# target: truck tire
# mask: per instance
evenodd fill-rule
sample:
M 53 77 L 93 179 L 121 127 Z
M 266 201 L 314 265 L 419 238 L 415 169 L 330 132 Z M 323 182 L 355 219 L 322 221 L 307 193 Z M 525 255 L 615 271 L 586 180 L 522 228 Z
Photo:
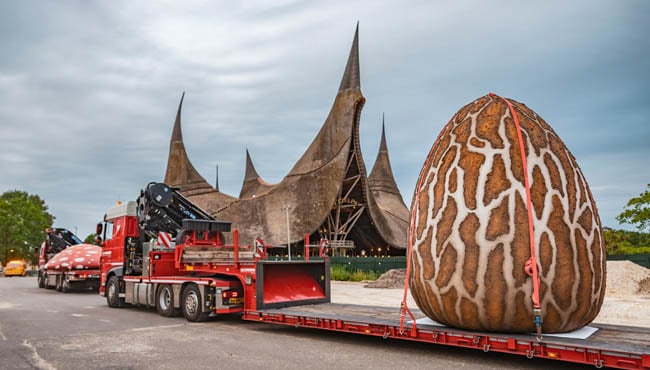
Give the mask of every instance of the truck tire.
M 38 278 L 38 287 L 42 289 L 43 288 L 45 288 L 45 283 L 44 274 L 40 272 L 39 271 Z
M 63 274 L 61 276 L 61 291 L 64 293 L 68 293 L 71 289 L 69 281 L 66 280 L 66 276 L 67 275 Z
M 179 316 L 181 312 L 180 308 L 174 308 L 175 300 L 173 287 L 170 285 L 160 285 L 158 289 L 156 297 L 156 309 L 158 313 L 162 316 L 166 317 L 170 317 Z
M 202 301 L 201 294 L 197 285 L 195 284 L 189 284 L 183 289 L 181 305 L 183 315 L 188 321 L 193 322 L 198 322 L 207 320 L 209 312 L 202 312 Z
M 63 275 L 61 274 L 60 274 L 56 276 L 56 285 L 55 287 L 56 291 L 62 291 L 62 280 Z
M 48 278 L 47 273 L 44 273 L 43 276 L 44 285 L 45 289 L 53 289 L 54 287 L 55 286 L 48 285 Z
M 119 278 L 114 275 L 108 281 L 106 285 L 106 293 L 107 305 L 112 308 L 121 308 L 126 306 L 124 298 L 120 298 L 119 295 L 120 290 L 119 285 Z

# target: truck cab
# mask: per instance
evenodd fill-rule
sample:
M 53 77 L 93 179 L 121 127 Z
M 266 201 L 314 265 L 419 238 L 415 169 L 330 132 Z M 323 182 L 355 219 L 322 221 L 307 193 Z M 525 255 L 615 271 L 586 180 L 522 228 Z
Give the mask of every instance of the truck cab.
M 124 203 L 119 203 L 106 211 L 103 223 L 97 224 L 97 234 L 101 241 L 102 253 L 100 259 L 100 267 L 101 277 L 99 291 L 100 296 L 105 296 L 107 283 L 113 276 L 121 277 L 124 273 L 124 269 L 125 251 L 137 245 L 139 240 L 139 234 L 137 216 L 137 204 L 134 200 Z

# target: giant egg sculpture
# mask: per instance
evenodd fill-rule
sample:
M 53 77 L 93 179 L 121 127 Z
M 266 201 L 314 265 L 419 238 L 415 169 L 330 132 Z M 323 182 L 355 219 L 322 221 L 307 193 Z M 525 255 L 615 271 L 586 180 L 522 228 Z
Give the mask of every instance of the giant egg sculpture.
M 605 289 L 606 255 L 598 212 L 588 185 L 573 156 L 559 137 L 544 120 L 523 104 L 491 94 L 482 97 L 460 109 L 443 129 L 430 151 L 422 169 L 411 208 L 412 268 L 409 285 L 418 307 L 430 318 L 446 325 L 471 330 L 513 332 L 536 332 L 535 325 L 532 264 L 526 267 L 526 261 L 536 261 L 538 281 L 538 305 L 541 310 L 542 331 L 546 333 L 568 332 L 585 326 L 596 317 L 603 302 Z M 517 118 L 519 131 L 513 117 Z

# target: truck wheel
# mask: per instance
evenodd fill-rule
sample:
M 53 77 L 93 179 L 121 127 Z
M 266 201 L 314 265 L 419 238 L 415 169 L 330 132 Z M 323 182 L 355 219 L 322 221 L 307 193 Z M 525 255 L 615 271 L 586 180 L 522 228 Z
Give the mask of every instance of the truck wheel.
M 190 284 L 183 290 L 182 309 L 183 316 L 190 322 L 197 322 L 204 321 L 208 318 L 209 312 L 203 313 L 202 310 L 202 301 L 200 292 L 198 286 L 195 284 Z
M 66 277 L 67 276 L 63 275 L 61 277 L 62 282 L 61 285 L 61 291 L 65 293 L 68 293 L 70 290 L 70 285 L 69 281 L 66 281 Z
M 156 300 L 156 310 L 161 316 L 168 317 L 180 316 L 180 308 L 174 308 L 175 300 L 173 289 L 172 285 L 161 285 L 158 289 Z
M 43 276 L 43 278 L 45 289 L 52 289 L 55 287 L 48 285 L 48 278 L 47 273 L 44 273 Z
M 62 275 L 57 275 L 56 278 L 56 291 L 62 291 Z
M 120 308 L 125 307 L 125 302 L 124 298 L 120 298 L 119 295 L 120 290 L 119 287 L 119 278 L 116 276 L 112 276 L 108 281 L 106 287 L 106 293 L 107 305 L 112 308 Z
M 43 274 L 39 272 L 38 277 L 38 287 L 41 288 L 45 288 L 45 283 L 44 274 Z

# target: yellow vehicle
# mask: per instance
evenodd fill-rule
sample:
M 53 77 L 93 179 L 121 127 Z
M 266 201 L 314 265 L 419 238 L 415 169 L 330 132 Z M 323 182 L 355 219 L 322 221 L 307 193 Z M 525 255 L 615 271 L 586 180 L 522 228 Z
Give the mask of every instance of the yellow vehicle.
M 16 260 L 8 262 L 5 268 L 5 276 L 25 276 L 26 274 L 26 266 L 24 262 L 25 261 Z

